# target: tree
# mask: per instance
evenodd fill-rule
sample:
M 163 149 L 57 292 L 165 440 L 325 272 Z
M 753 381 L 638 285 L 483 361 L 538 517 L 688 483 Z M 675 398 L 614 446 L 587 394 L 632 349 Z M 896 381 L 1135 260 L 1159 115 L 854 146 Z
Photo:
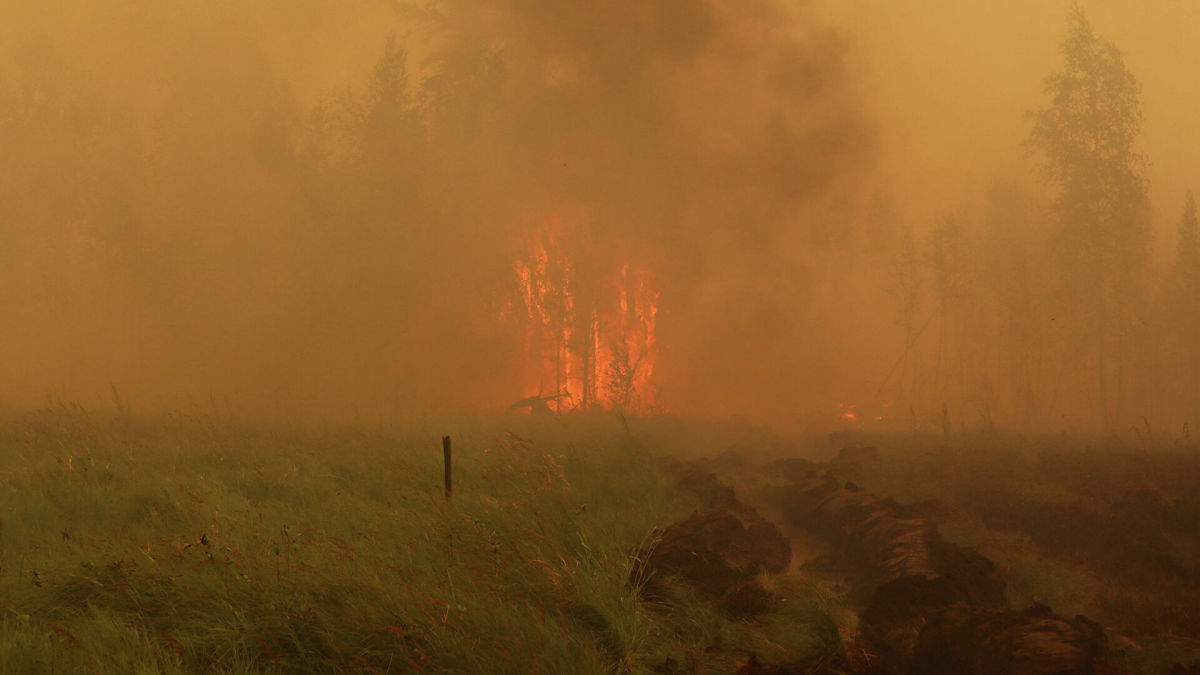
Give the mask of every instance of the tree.
M 902 223 L 899 227 L 899 243 L 897 251 L 890 260 L 888 292 L 895 298 L 897 304 L 895 324 L 904 330 L 905 348 L 896 366 L 903 366 L 899 375 L 899 397 L 908 397 L 910 403 L 915 403 L 917 393 L 918 353 L 915 348 L 924 327 L 918 325 L 918 314 L 921 296 L 922 279 L 918 243 L 911 223 Z M 908 372 L 912 373 L 911 383 L 906 386 Z M 884 383 L 892 376 L 890 372 Z
M 1109 425 L 1119 416 L 1128 396 L 1126 363 L 1129 352 L 1129 332 L 1145 295 L 1151 233 L 1148 214 L 1147 182 L 1143 174 L 1146 159 L 1133 148 L 1141 127 L 1140 86 L 1125 65 L 1123 55 L 1112 43 L 1097 36 L 1080 7 L 1073 8 L 1060 49 L 1065 61 L 1063 70 L 1051 75 L 1045 83 L 1051 102 L 1032 114 L 1034 123 L 1029 140 L 1032 149 L 1042 154 L 1044 170 L 1057 190 L 1055 201 L 1057 224 L 1055 247 L 1058 253 L 1060 302 L 1074 329 L 1072 339 L 1082 347 L 1081 354 L 1090 363 L 1096 386 L 1096 403 L 1101 420 Z
M 1166 327 L 1176 361 L 1173 365 L 1182 373 L 1184 399 L 1189 417 L 1196 414 L 1200 404 L 1200 221 L 1194 196 L 1189 191 L 1177 229 L 1177 253 L 1175 261 L 1164 282 L 1162 308 Z
M 924 261 L 930 272 L 931 287 L 939 324 L 939 331 L 934 376 L 934 395 L 944 407 L 949 394 L 950 373 L 953 369 L 951 358 L 952 349 L 949 342 L 952 325 L 958 322 L 968 274 L 966 233 L 961 221 L 947 217 L 926 235 L 924 249 Z M 963 386 L 960 376 L 959 393 L 961 399 Z
M 978 274 L 989 281 L 985 286 L 988 298 L 987 307 L 991 322 L 991 338 L 997 370 L 996 382 L 1007 394 L 1007 403 L 1019 422 L 1027 427 L 1043 421 L 1056 401 L 1049 395 L 1055 391 L 1057 370 L 1044 367 L 1053 359 L 1046 351 L 1052 340 L 1047 339 L 1058 321 L 1049 321 L 1042 290 L 1047 287 L 1047 275 L 1053 266 L 1047 264 L 1043 235 L 1046 223 L 1035 203 L 1035 198 L 1022 187 L 1006 181 L 996 180 L 989 189 L 985 214 L 982 224 Z

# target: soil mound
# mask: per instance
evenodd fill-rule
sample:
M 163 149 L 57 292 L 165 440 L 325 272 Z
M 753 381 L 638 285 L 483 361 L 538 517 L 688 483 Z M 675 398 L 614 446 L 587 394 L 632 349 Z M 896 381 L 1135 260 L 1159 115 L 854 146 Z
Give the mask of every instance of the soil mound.
M 784 518 L 830 541 L 835 547 L 832 564 L 850 573 L 867 599 L 859 621 L 860 637 L 876 653 L 882 672 L 945 674 L 979 673 L 986 675 L 1005 673 L 1053 674 L 1119 672 L 1104 660 L 1106 645 L 1103 629 L 1082 616 L 1067 620 L 1040 604 L 1018 613 L 1006 610 L 1005 583 L 992 562 L 975 550 L 946 541 L 933 522 L 927 505 L 906 506 L 862 492 L 827 475 L 809 476 L 776 493 Z
M 762 572 L 778 572 L 785 569 L 790 559 L 790 545 L 774 526 L 766 521 L 746 523 L 737 515 L 725 510 L 694 513 L 690 518 L 663 529 L 660 540 L 648 554 L 641 557 L 633 573 L 646 580 L 642 592 L 647 598 L 661 595 L 660 579 L 664 575 L 678 575 L 708 597 L 720 600 L 740 585 L 753 579 Z
M 777 493 L 778 501 L 785 519 L 818 535 L 834 544 L 839 564 L 857 577 L 861 586 L 877 587 L 905 577 L 944 578 L 951 586 L 976 585 L 969 593 L 963 588 L 963 593 L 984 603 L 1003 597 L 1004 583 L 988 560 L 975 552 L 946 542 L 926 514 L 931 510 L 925 505 L 907 506 L 860 491 L 851 484 L 843 486 L 832 475 L 806 477 Z
M 746 615 L 763 611 L 773 604 L 774 598 L 755 578 L 763 572 L 777 573 L 786 569 L 791 559 L 791 545 L 774 524 L 766 520 L 752 507 L 740 501 L 730 486 L 722 482 L 713 474 L 694 466 L 676 465 L 673 469 L 683 487 L 701 497 L 703 508 L 684 520 L 666 527 L 654 548 L 640 555 L 632 573 L 632 581 L 642 581 L 642 595 L 650 600 L 665 596 L 664 576 L 678 576 L 732 615 Z
M 1035 675 L 1057 675 L 1119 672 L 1105 661 L 1106 638 L 1100 626 L 1082 616 L 1067 620 L 1040 603 L 1025 610 L 982 613 L 958 623 L 950 616 L 929 625 L 921 634 L 913 659 L 914 671 L 932 675 L 974 673 L 989 675 L 1016 673 Z

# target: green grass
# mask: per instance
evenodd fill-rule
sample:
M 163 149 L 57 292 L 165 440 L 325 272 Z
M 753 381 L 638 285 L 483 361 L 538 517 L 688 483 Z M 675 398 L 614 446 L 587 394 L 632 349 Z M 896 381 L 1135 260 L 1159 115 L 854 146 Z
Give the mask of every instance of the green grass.
M 602 417 L 534 427 L 528 419 L 509 418 L 448 425 L 455 442 L 455 495 L 449 503 L 443 496 L 440 433 L 405 429 L 307 429 L 226 423 L 177 416 L 158 419 L 98 416 L 76 409 L 5 415 L 0 426 L 0 672 L 216 672 L 227 673 L 294 672 L 588 673 L 643 672 L 666 659 L 696 658 L 718 673 L 741 648 L 816 670 L 835 659 L 840 645 L 827 606 L 801 577 L 770 580 L 786 587 L 787 600 L 776 613 L 755 621 L 729 621 L 695 599 L 668 607 L 645 605 L 628 582 L 633 554 L 657 528 L 686 516 L 697 505 L 657 470 L 650 448 L 629 441 L 619 420 Z
M 576 417 L 536 426 L 528 417 L 461 420 L 399 428 L 330 428 L 220 422 L 210 417 L 99 416 L 76 408 L 0 414 L 0 673 L 332 673 L 644 673 L 673 664 L 677 671 L 733 672 L 754 652 L 763 663 L 787 665 L 800 672 L 835 672 L 844 656 L 840 633 L 854 635 L 853 613 L 800 572 L 762 579 L 782 599 L 775 610 L 754 619 L 731 620 L 681 582 L 668 582 L 668 601 L 643 602 L 629 579 L 635 552 L 652 543 L 653 531 L 688 516 L 698 504 L 659 470 L 656 455 L 712 456 L 736 443 L 783 455 L 803 446 L 830 455 L 825 439 L 788 446 L 762 428 L 661 419 Z M 999 566 L 1015 608 L 1038 599 L 1064 615 L 1085 614 L 1136 643 L 1114 645 L 1130 672 L 1158 673 L 1175 661 L 1190 662 L 1200 655 L 1190 624 L 1200 561 L 1200 458 L 1181 448 L 1124 448 L 1064 439 L 970 438 L 942 448 L 940 438 L 895 436 L 863 440 L 880 446 L 880 463 L 833 470 L 874 493 L 909 502 L 935 498 L 942 505 L 941 528 L 951 540 L 975 547 Z M 442 496 L 441 430 L 454 437 L 455 493 L 452 502 Z

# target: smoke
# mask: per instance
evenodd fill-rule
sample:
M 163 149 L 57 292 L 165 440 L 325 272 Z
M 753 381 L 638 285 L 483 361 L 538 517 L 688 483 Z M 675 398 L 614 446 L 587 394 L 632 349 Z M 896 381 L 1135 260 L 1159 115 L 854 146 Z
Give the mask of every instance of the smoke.
M 171 409 L 228 400 L 233 408 L 256 413 L 417 415 L 429 412 L 500 409 L 522 394 L 522 328 L 505 318 L 517 296 L 513 265 L 531 236 L 558 218 L 579 278 L 597 286 L 624 264 L 651 271 L 661 291 L 656 384 L 665 408 L 689 414 L 732 414 L 779 420 L 863 387 L 863 374 L 879 370 L 878 329 L 891 321 L 853 307 L 879 288 L 853 252 L 863 188 L 872 172 L 875 138 L 846 63 L 847 43 L 804 7 L 772 2 L 498 0 L 401 5 L 310 1 L 212 8 L 212 3 L 123 3 L 123 12 L 106 12 L 85 1 L 5 8 L 28 37 L 7 36 L 0 85 L 0 308 L 7 320 L 0 342 L 0 398 L 24 406 L 52 396 L 98 406 L 116 391 L 142 409 Z
M 451 164 L 450 181 L 475 161 L 482 185 L 505 185 L 504 193 L 483 196 L 491 214 L 560 209 L 570 211 L 578 242 L 587 242 L 593 269 L 607 269 L 631 259 L 658 273 L 662 284 L 660 380 L 667 406 L 700 413 L 758 412 L 779 416 L 824 396 L 810 382 L 833 373 L 815 371 L 843 341 L 845 322 L 835 304 L 853 295 L 841 273 L 818 264 L 855 236 L 846 210 L 869 163 L 874 141 L 842 64 L 844 44 L 813 17 L 766 1 L 738 4 L 682 2 L 572 3 L 527 1 L 458 9 L 465 16 L 487 16 L 487 21 L 454 20 L 434 77 L 458 79 L 463 72 L 487 73 L 491 81 L 473 83 L 483 100 L 456 101 L 448 107 L 487 117 L 457 121 L 435 118 L 468 143 Z M 527 219 L 510 217 L 501 222 L 527 228 Z M 814 304 L 836 313 L 818 318 Z

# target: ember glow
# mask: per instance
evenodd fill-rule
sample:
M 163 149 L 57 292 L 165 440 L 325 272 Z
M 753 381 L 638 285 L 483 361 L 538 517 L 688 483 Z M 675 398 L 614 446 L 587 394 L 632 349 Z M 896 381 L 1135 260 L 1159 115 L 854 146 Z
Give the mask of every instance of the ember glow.
M 584 266 L 570 253 L 565 239 L 568 229 L 561 216 L 556 215 L 531 238 L 513 266 L 520 305 L 519 319 L 524 332 L 524 395 L 544 398 L 551 409 L 560 412 L 601 408 L 642 413 L 658 410 L 658 397 L 653 375 L 657 355 L 656 324 L 660 294 L 649 271 L 623 262 L 615 271 L 598 265 Z M 594 275 L 583 270 L 601 267 Z

